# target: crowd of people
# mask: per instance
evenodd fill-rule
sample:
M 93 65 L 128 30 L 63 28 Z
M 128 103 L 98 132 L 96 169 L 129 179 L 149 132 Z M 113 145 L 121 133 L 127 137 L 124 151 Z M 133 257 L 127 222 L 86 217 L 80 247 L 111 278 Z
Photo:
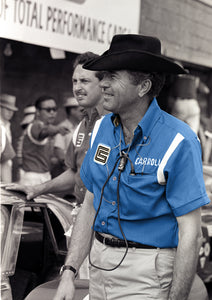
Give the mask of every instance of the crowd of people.
M 80 208 L 71 238 L 69 248 L 55 300 L 74 299 L 74 279 L 80 269 L 82 278 L 90 278 L 90 299 L 157 299 L 165 300 L 190 299 L 193 287 L 197 279 L 195 275 L 199 250 L 201 245 L 201 221 L 200 208 L 209 203 L 202 174 L 202 161 L 210 163 L 212 138 L 211 118 L 208 126 L 203 130 L 206 143 L 202 157 L 202 149 L 198 136 L 200 124 L 200 108 L 194 94 L 183 96 L 176 95 L 171 105 L 173 117 L 160 109 L 156 99 L 164 85 L 166 74 L 173 74 L 180 78 L 192 79 L 181 65 L 161 55 L 161 43 L 157 38 L 139 35 L 114 35 L 109 50 L 100 56 L 90 52 L 79 55 L 74 62 L 72 80 L 74 97 L 68 97 L 63 104 L 68 118 L 58 125 L 54 124 L 58 107 L 56 101 L 51 95 L 43 95 L 32 105 L 25 108 L 25 116 L 21 124 L 24 134 L 19 138 L 17 156 L 19 160 L 20 183 L 7 189 L 23 191 L 29 201 L 39 195 L 49 193 L 64 193 L 68 191 Z M 14 96 L 1 95 L 1 107 L 10 111 L 1 126 L 1 136 L 5 135 L 5 141 L 1 148 L 1 153 L 7 152 L 6 144 L 12 149 L 11 138 L 5 129 L 16 109 Z M 55 177 L 51 179 L 51 168 L 55 160 L 62 170 Z M 14 148 L 6 161 L 10 163 L 15 154 Z M 202 294 L 202 300 L 206 300 L 207 296 Z

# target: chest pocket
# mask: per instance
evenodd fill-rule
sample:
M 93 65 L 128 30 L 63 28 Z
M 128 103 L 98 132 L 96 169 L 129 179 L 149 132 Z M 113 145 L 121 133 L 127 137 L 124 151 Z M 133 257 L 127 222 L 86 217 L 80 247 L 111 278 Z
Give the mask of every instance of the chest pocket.
M 136 199 L 138 195 L 140 195 L 148 197 L 158 189 L 157 173 L 158 167 L 158 166 L 153 165 L 153 162 L 152 165 L 135 165 L 135 175 L 129 175 L 128 179 L 128 183 L 131 189 L 136 197 Z
M 157 177 L 157 168 L 150 168 L 146 166 L 142 172 L 138 172 L 138 169 L 135 170 L 135 175 L 128 175 L 128 180 L 127 187 L 125 191 L 125 195 L 124 200 L 122 198 L 121 200 L 123 203 L 121 212 L 123 213 L 122 217 L 125 218 L 125 217 L 132 220 L 136 220 L 146 218 L 152 218 L 155 214 L 155 207 L 157 207 L 160 200 L 164 192 L 164 185 L 163 187 L 158 184 Z

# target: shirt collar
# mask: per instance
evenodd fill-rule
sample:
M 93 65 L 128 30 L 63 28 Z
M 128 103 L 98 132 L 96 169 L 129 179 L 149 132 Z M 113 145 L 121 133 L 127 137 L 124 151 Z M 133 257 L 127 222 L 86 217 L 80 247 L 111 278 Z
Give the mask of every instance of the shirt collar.
M 155 124 L 158 120 L 159 119 L 161 114 L 161 110 L 157 102 L 156 98 L 154 98 L 144 116 L 139 123 L 138 126 L 139 127 L 142 129 L 143 135 L 144 136 L 148 137 L 150 134 Z M 112 114 L 111 119 L 114 126 L 114 127 L 118 127 L 120 123 L 120 119 L 119 115 L 116 114 Z
M 118 114 L 112 114 L 111 119 L 114 126 L 117 127 L 119 126 L 121 122 L 120 123 L 120 118 Z
M 100 117 L 101 116 L 98 111 L 97 108 L 93 108 L 91 112 L 91 120 L 92 120 L 97 117 L 99 116 Z M 85 108 L 83 115 L 84 113 L 85 118 L 88 119 L 89 119 L 88 113 L 87 112 Z
M 141 120 L 138 125 L 142 129 L 143 135 L 144 136 L 148 137 L 150 134 L 153 128 L 160 117 L 161 115 L 161 110 L 157 102 L 156 98 L 154 98 L 144 116 Z

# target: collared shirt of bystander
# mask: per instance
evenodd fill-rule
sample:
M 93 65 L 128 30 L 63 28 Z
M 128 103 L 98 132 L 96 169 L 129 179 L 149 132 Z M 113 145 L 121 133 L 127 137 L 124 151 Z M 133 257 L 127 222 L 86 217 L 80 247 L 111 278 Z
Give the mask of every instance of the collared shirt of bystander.
M 72 141 L 71 141 L 66 154 L 65 162 L 67 166 L 68 167 L 72 169 L 76 174 L 75 178 L 76 182 L 74 190 L 74 193 L 77 201 L 80 205 L 83 202 L 85 194 L 86 189 L 80 177 L 80 168 L 81 166 L 86 153 L 89 147 L 89 142 L 91 135 L 92 131 L 97 120 L 101 118 L 101 116 L 98 112 L 96 108 L 92 111 L 91 117 L 89 121 L 88 116 L 87 114 L 79 124 L 74 133 Z

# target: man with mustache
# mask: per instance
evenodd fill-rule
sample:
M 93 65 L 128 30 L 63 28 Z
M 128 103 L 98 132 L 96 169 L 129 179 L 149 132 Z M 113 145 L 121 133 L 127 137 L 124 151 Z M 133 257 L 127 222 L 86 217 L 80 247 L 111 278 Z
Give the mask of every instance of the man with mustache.
M 80 178 L 80 168 L 86 152 L 88 150 L 90 137 L 96 120 L 100 119 L 104 112 L 103 105 L 102 107 L 103 97 L 101 92 L 101 88 L 99 85 L 102 78 L 102 72 L 89 71 L 82 68 L 83 64 L 99 56 L 91 52 L 87 52 L 77 56 L 73 66 L 74 71 L 72 76 L 73 90 L 74 96 L 77 100 L 80 106 L 84 108 L 84 117 L 77 127 L 72 140 L 68 148 L 65 161 L 68 169 L 57 177 L 44 183 L 38 185 L 24 186 L 17 185 L 13 187 L 8 187 L 8 189 L 22 191 L 26 193 L 27 201 L 39 195 L 49 193 L 57 193 L 64 192 L 74 187 L 74 193 L 77 203 L 82 204 L 86 190 Z

